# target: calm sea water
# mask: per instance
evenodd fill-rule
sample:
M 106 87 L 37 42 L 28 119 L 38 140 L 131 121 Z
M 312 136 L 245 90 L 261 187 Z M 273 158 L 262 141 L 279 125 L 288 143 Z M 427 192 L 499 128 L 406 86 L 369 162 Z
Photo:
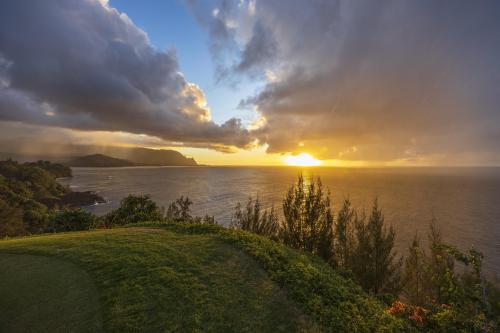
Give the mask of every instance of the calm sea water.
M 156 202 L 165 207 L 181 195 L 188 195 L 193 201 L 193 212 L 198 215 L 211 214 L 221 223 L 229 224 L 234 207 L 238 201 L 245 202 L 249 196 L 259 196 L 264 205 L 281 207 L 282 199 L 287 190 L 301 172 L 307 177 L 320 176 L 324 185 L 331 190 L 334 209 L 339 208 L 344 198 L 350 198 L 355 208 L 369 210 L 376 196 L 384 212 L 386 222 L 393 225 L 397 233 L 396 248 L 403 254 L 416 231 L 425 239 L 429 224 L 433 216 L 436 218 L 446 240 L 464 249 L 474 246 L 485 254 L 485 270 L 500 277 L 500 168 L 410 168 L 388 169 L 296 168 L 288 167 L 136 167 L 131 168 L 73 168 L 73 178 L 61 181 L 77 191 L 95 191 L 107 199 L 109 203 L 87 208 L 98 214 L 103 214 L 117 207 L 121 198 L 129 194 L 149 194 Z

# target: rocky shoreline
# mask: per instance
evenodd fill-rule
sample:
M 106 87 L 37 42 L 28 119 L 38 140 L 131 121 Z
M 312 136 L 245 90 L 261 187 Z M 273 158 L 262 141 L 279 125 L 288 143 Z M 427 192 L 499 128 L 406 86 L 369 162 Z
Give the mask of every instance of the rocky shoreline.
M 96 193 L 91 191 L 75 192 L 71 191 L 59 198 L 48 198 L 42 201 L 48 208 L 61 207 L 77 208 L 80 207 L 93 205 L 107 202 L 105 199 Z

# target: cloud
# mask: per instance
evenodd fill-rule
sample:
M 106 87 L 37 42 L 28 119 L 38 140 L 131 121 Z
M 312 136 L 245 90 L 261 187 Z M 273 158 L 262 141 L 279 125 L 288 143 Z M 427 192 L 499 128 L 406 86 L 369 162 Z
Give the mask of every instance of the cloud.
M 163 52 L 152 47 L 145 32 L 135 26 L 128 16 L 111 7 L 107 1 L 89 0 L 53 0 L 29 2 L 13 0 L 5 0 L 0 3 L 0 121 L 7 121 L 91 131 L 115 131 L 143 134 L 164 140 L 209 147 L 246 147 L 252 140 L 237 118 L 220 125 L 213 122 L 202 91 L 198 86 L 187 81 L 180 72 L 175 52 Z
M 496 2 L 444 1 L 361 1 L 333 0 L 247 1 L 234 1 L 190 3 L 198 18 L 202 16 L 215 46 L 234 45 L 227 49 L 224 72 L 268 80 L 261 92 L 242 100 L 241 106 L 254 106 L 265 120 L 265 126 L 251 132 L 263 143 L 269 143 L 268 151 L 281 153 L 307 151 L 325 159 L 337 159 L 379 161 L 408 161 L 427 160 L 437 156 L 453 164 L 461 164 L 462 159 L 476 156 L 486 163 L 499 160 L 500 152 L 500 90 L 500 23 L 498 16 L 500 5 Z M 212 8 L 219 8 L 218 16 L 227 21 L 235 20 L 241 23 L 229 29 L 226 25 L 223 35 L 212 27 L 218 23 L 215 17 L 204 15 L 205 8 L 209 13 Z

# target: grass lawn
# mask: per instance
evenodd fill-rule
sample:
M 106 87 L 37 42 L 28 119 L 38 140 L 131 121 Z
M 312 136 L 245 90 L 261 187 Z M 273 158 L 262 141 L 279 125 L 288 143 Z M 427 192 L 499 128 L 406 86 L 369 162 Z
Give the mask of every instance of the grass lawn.
M 5 254 L 0 254 L 0 332 L 102 332 L 102 322 L 97 291 L 92 281 L 87 273 L 73 264 L 53 258 L 33 255 Z
M 0 332 L 30 331 L 35 332 L 99 332 L 102 328 L 109 332 L 190 332 L 201 331 L 224 332 L 273 332 L 316 331 L 314 327 L 285 292 L 274 283 L 259 263 L 236 247 L 214 234 L 189 234 L 156 228 L 138 227 L 40 236 L 0 241 Z

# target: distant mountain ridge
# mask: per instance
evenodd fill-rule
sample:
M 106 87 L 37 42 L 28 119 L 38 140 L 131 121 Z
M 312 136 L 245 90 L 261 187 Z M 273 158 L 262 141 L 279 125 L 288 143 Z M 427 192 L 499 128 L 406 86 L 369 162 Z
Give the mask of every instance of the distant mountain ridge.
M 94 156 L 95 161 L 92 163 L 97 163 L 99 159 L 104 166 L 110 164 L 114 166 L 195 166 L 199 165 L 193 158 L 187 157 L 175 150 L 125 147 L 88 145 L 72 145 L 50 144 L 48 143 L 43 146 L 47 147 L 46 154 L 43 153 L 42 147 L 35 146 L 30 150 L 28 144 L 26 149 L 15 149 L 16 153 L 0 152 L 0 157 L 3 159 L 11 158 L 15 160 L 24 161 L 49 160 L 55 162 L 76 166 L 75 159 L 78 164 L 82 164 L 86 160 L 76 160 L 77 158 L 86 157 L 88 163 L 93 160 L 88 156 Z M 4 151 L 12 147 L 2 147 L 0 144 L 0 148 Z M 99 158 L 94 155 L 101 155 Z M 114 159 L 119 161 L 109 160 Z
M 198 165 L 196 161 L 192 158 L 188 158 L 179 152 L 172 150 L 167 150 L 159 149 L 159 150 L 143 148 L 129 148 L 130 150 L 125 152 L 125 154 L 118 157 L 124 158 L 139 165 L 169 166 L 194 166 Z
M 135 166 L 136 164 L 127 160 L 115 158 L 101 154 L 94 154 L 92 155 L 88 155 L 74 158 L 66 164 L 72 167 L 118 167 Z

